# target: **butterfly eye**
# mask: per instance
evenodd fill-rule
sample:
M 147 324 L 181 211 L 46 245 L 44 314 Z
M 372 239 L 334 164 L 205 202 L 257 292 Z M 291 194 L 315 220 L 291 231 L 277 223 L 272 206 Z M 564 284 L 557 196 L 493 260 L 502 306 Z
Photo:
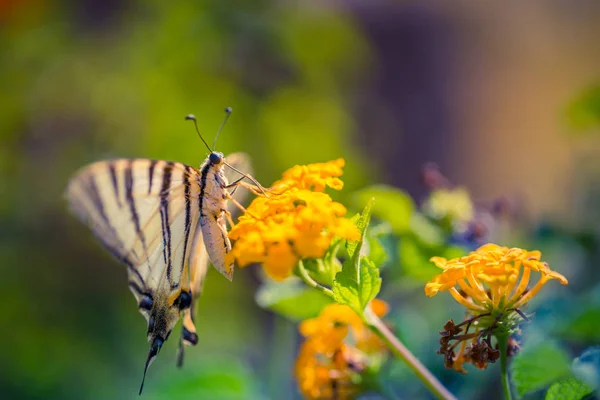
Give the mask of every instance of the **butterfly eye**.
M 219 164 L 222 162 L 223 158 L 224 157 L 220 154 L 216 152 L 212 152 L 209 157 L 210 162 L 213 164 Z
M 179 296 L 175 303 L 176 304 L 178 304 L 180 310 L 183 310 L 188 308 L 191 306 L 192 298 L 190 293 L 186 291 L 182 291 Z
M 141 309 L 149 311 L 151 310 L 153 304 L 153 300 L 151 296 L 147 294 L 144 294 L 139 303 L 138 307 Z

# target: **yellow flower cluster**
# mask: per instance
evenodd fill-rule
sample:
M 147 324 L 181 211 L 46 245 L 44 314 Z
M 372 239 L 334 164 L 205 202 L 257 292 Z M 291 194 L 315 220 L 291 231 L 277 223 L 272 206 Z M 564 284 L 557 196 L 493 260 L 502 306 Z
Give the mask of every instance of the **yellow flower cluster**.
M 477 313 L 520 308 L 538 293 L 542 286 L 550 280 L 555 279 L 564 284 L 568 283 L 567 279 L 557 272 L 551 271 L 547 263 L 540 261 L 542 254 L 538 251 L 529 251 L 518 248 L 511 248 L 503 247 L 493 244 L 487 244 L 466 256 L 449 260 L 439 257 L 434 257 L 430 260 L 443 271 L 425 286 L 425 294 L 431 297 L 440 292 L 448 290 L 455 300 L 472 312 Z M 528 286 L 532 272 L 540 273 L 540 278 L 532 289 L 527 291 Z
M 474 207 L 470 196 L 467 190 L 463 188 L 455 188 L 453 189 L 441 188 L 433 191 L 425 204 L 425 209 L 434 217 L 438 219 L 448 218 L 452 221 L 458 223 L 466 223 L 472 221 L 474 217 Z
M 356 313 L 347 306 L 338 304 L 330 304 L 324 308 L 318 317 L 304 321 L 299 327 L 301 334 L 307 338 L 301 348 L 296 362 L 295 373 L 301 393 L 308 399 L 352 399 L 361 390 L 357 379 L 368 365 L 369 355 L 385 352 L 385 345 L 363 323 Z M 379 316 L 383 316 L 387 311 L 388 305 L 384 302 L 375 298 L 370 305 L 372 311 Z
M 279 189 L 288 188 L 292 188 L 305 189 L 317 192 L 323 192 L 328 187 L 338 190 L 343 189 L 343 182 L 339 178 L 343 173 L 342 169 L 345 164 L 345 160 L 343 158 L 324 163 L 317 163 L 306 165 L 297 165 L 284 172 L 282 179 L 273 185 Z
M 342 174 L 343 158 L 330 162 L 293 167 L 284 173 L 282 179 L 278 181 L 269 189 L 272 196 L 255 198 L 239 221 L 230 231 L 229 237 L 235 241 L 231 252 L 227 254 L 227 261 L 242 267 L 255 263 L 261 263 L 267 274 L 275 280 L 282 280 L 289 276 L 300 259 L 322 257 L 328 248 L 333 237 L 355 240 L 359 239 L 360 234 L 355 225 L 343 217 L 347 211 L 342 204 L 333 201 L 330 196 L 322 192 L 327 187 L 340 190 L 344 183 L 338 178 Z

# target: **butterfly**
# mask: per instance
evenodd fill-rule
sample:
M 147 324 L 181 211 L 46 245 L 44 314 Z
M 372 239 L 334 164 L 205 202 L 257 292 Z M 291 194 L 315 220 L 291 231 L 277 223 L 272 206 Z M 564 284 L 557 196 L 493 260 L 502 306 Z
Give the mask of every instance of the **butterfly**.
M 234 197 L 237 187 L 242 186 L 254 193 L 267 195 L 264 188 L 251 176 L 237 168 L 249 168 L 248 157 L 242 153 L 235 153 L 225 158 L 223 154 L 212 150 L 200 134 L 195 117 L 189 114 L 186 118 L 193 121 L 198 134 L 210 152 L 199 169 L 179 162 L 145 159 L 121 159 L 95 162 L 76 172 L 67 187 L 66 195 L 70 208 L 92 231 L 106 249 L 127 266 L 128 285 L 136 300 L 140 313 L 147 319 L 147 339 L 151 343 L 139 392 L 141 395 L 149 365 L 153 362 L 179 319 L 184 318 L 178 354 L 178 365 L 182 365 L 184 345 L 195 345 L 198 341 L 194 321 L 194 305 L 201 293 L 209 262 L 229 280 L 233 279 L 234 267 L 225 263 L 225 254 L 231 250 L 226 221 L 233 225 L 229 205 L 233 204 L 242 210 L 239 193 Z M 213 143 L 213 147 L 231 111 L 229 107 Z

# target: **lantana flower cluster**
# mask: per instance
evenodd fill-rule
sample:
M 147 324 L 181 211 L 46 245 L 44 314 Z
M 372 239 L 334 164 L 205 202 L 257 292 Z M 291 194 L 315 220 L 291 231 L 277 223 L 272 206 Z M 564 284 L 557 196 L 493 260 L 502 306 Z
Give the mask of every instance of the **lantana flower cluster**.
M 301 323 L 299 330 L 306 339 L 302 345 L 296 362 L 295 371 L 300 391 L 308 399 L 347 399 L 354 398 L 361 390 L 361 382 L 362 376 L 369 367 L 370 361 L 374 355 L 381 355 L 385 353 L 385 346 L 378 337 L 367 328 L 357 314 L 349 306 L 337 304 L 330 304 L 323 309 L 318 317 L 307 320 Z M 374 314 L 381 317 L 387 313 L 388 307 L 386 303 L 375 298 L 369 305 Z
M 425 286 L 425 294 L 431 297 L 443 291 L 449 291 L 456 301 L 471 311 L 477 313 L 521 307 L 537 294 L 541 288 L 549 281 L 554 279 L 564 284 L 568 283 L 567 279 L 557 272 L 551 271 L 547 263 L 541 261 L 541 253 L 537 251 L 529 251 L 518 248 L 510 248 L 499 246 L 495 244 L 487 244 L 466 256 L 450 260 L 440 257 L 434 257 L 430 260 L 443 271 Z M 539 280 L 531 290 L 526 291 L 531 277 L 532 272 L 540 274 Z
M 270 195 L 255 198 L 239 221 L 229 232 L 229 237 L 235 241 L 232 250 L 227 256 L 229 262 L 235 262 L 238 267 L 244 267 L 256 263 L 262 264 L 265 271 L 271 278 L 280 281 L 290 276 L 299 260 L 307 258 L 321 258 L 327 250 L 333 237 L 338 237 L 350 240 L 357 240 L 360 235 L 355 225 L 344 217 L 347 211 L 343 205 L 334 201 L 323 191 L 328 187 L 339 191 L 344 186 L 339 177 L 343 174 L 344 159 L 339 159 L 330 162 L 296 166 L 284 172 L 282 179 L 274 183 L 268 190 Z
M 528 251 L 523 249 L 502 247 L 495 244 L 487 244 L 465 256 L 449 260 L 439 257 L 434 257 L 430 260 L 443 271 L 425 285 L 425 294 L 430 297 L 447 290 L 456 301 L 467 309 L 467 318 L 458 325 L 451 320 L 447 322 L 441 334 L 439 353 L 444 354 L 446 367 L 465 373 L 464 362 L 471 362 L 481 369 L 485 368 L 488 362 L 495 362 L 500 354 L 498 347 L 492 344 L 492 336 L 510 335 L 522 320 L 527 318 L 520 308 L 533 298 L 548 281 L 557 280 L 563 284 L 569 283 L 564 276 L 550 269 L 547 263 L 541 261 L 541 253 L 537 251 Z M 509 338 L 507 351 L 510 355 L 519 347 L 513 338 Z M 532 288 L 528 289 L 532 273 L 539 273 L 539 278 Z

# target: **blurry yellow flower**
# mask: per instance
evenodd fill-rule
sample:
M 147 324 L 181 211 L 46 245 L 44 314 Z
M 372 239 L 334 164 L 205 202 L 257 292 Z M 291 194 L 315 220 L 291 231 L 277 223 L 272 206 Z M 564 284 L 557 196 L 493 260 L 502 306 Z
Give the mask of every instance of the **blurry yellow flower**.
M 439 219 L 448 218 L 452 221 L 458 223 L 466 223 L 472 221 L 474 217 L 474 207 L 469 194 L 466 189 L 458 187 L 453 189 L 443 188 L 437 189 L 432 192 L 424 206 L 428 213 L 434 218 Z
M 350 399 L 360 392 L 360 376 L 369 364 L 369 355 L 385 352 L 385 345 L 363 323 L 359 317 L 348 306 L 337 304 L 330 304 L 323 309 L 318 317 L 307 320 L 301 323 L 299 330 L 306 339 L 302 345 L 296 361 L 295 373 L 301 393 L 308 399 Z M 388 304 L 375 298 L 370 305 L 372 310 L 376 315 L 381 316 L 387 312 Z
M 234 262 L 241 268 L 253 263 L 261 263 L 268 275 L 277 280 L 282 280 L 289 276 L 300 259 L 323 257 L 333 237 L 355 240 L 359 239 L 360 234 L 355 225 L 343 217 L 347 211 L 342 204 L 333 201 L 330 196 L 322 192 L 327 187 L 341 189 L 344 183 L 337 177 L 342 174 L 343 158 L 332 162 L 299 166 L 294 167 L 284 173 L 282 179 L 274 183 L 270 190 L 273 194 L 269 197 L 256 197 L 231 231 L 228 236 L 235 241 L 231 252 L 227 254 L 228 262 Z
M 543 285 L 553 278 L 567 285 L 567 279 L 562 275 L 549 269 L 548 265 L 540 260 L 542 254 L 538 251 L 529 251 L 518 248 L 511 248 L 503 247 L 493 244 L 487 244 L 466 256 L 449 260 L 439 257 L 434 257 L 430 260 L 443 271 L 425 286 L 425 294 L 431 297 L 440 292 L 449 291 L 456 301 L 467 308 L 472 313 L 491 312 L 495 310 L 507 310 L 521 307 L 537 294 Z M 539 280 L 531 290 L 527 291 L 532 271 L 540 274 Z
M 343 174 L 344 160 L 341 158 L 336 160 L 324 163 L 318 163 L 306 165 L 297 165 L 288 170 L 282 175 L 282 179 L 274 184 L 274 187 L 280 186 L 280 187 L 304 189 L 312 191 L 320 192 L 324 191 L 326 187 L 330 187 L 336 190 L 341 190 L 343 187 L 343 182 L 338 178 Z

